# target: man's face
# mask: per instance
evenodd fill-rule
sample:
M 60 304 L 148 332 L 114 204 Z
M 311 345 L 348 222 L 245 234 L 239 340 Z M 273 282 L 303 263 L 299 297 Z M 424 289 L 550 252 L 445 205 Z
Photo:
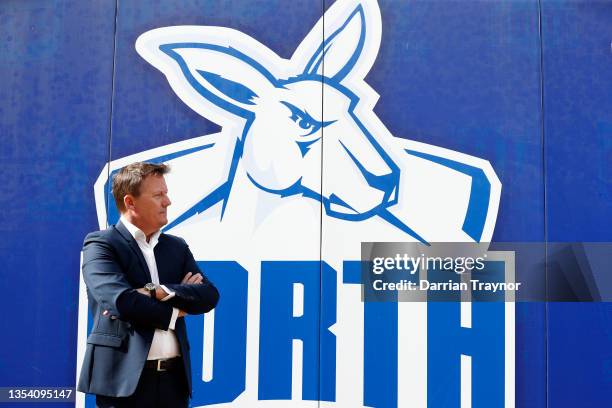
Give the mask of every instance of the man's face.
M 132 215 L 136 224 L 145 234 L 149 234 L 158 230 L 162 227 L 167 224 L 167 207 L 172 203 L 167 195 L 168 191 L 164 177 L 157 175 L 150 175 L 143 180 L 140 187 L 140 193 L 138 197 L 132 197 L 133 203 Z

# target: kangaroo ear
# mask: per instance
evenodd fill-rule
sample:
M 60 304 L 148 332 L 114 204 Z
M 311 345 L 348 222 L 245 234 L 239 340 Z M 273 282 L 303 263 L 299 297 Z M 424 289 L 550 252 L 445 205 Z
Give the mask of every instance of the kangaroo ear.
M 355 66 L 361 55 L 364 47 L 365 39 L 365 17 L 362 5 L 360 3 L 353 11 L 340 27 L 333 31 L 331 35 L 327 36 L 311 58 L 305 69 L 304 74 L 311 75 L 321 75 L 335 80 L 339 82 L 347 76 Z
M 233 48 L 211 44 L 199 43 L 173 43 L 160 45 L 159 49 L 176 61 L 181 71 L 174 71 L 171 75 L 184 77 L 178 80 L 188 81 L 188 86 L 200 96 L 227 111 L 246 118 L 250 116 L 260 96 L 275 87 L 277 81 L 264 67 L 246 55 Z M 169 76 L 169 80 L 177 80 Z

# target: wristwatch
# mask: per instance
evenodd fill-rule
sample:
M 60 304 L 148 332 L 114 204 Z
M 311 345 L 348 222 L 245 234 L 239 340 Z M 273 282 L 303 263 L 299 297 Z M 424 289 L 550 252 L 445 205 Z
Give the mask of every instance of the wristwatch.
M 145 290 L 149 291 L 150 294 L 152 299 L 155 300 L 156 300 L 156 285 L 153 283 L 147 283 L 144 287 Z

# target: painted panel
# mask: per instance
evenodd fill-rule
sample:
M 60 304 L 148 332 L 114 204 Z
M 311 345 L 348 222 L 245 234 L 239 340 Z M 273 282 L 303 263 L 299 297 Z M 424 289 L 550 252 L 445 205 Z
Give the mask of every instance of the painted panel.
M 45 2 L 4 1 L 0 6 L 0 127 L 0 162 L 6 177 L 0 189 L 2 243 L 0 247 L 2 295 L 0 305 L 3 311 L 0 326 L 3 336 L 0 352 L 0 383 L 4 386 L 71 386 L 75 384 L 79 279 L 79 251 L 85 233 L 96 228 L 95 205 L 91 199 L 93 183 L 108 155 L 108 145 L 112 83 L 114 20 L 114 2 L 49 1 Z
M 350 207 L 355 211 L 339 219 L 328 211 L 323 218 L 322 254 L 339 273 L 337 297 L 337 324 L 331 329 L 336 337 L 336 401 L 342 406 L 458 406 L 470 396 L 472 406 L 514 406 L 545 406 L 545 349 L 542 304 L 520 304 L 511 313 L 498 304 L 473 304 L 474 329 L 460 327 L 460 305 L 404 303 L 394 304 L 360 303 L 359 272 L 346 260 L 358 260 L 360 241 L 541 241 L 544 235 L 540 81 L 540 45 L 537 2 L 433 2 L 379 1 L 374 14 L 380 12 L 380 27 L 364 5 L 364 46 L 354 72 L 334 81 L 334 42 L 349 41 L 334 37 L 333 17 L 326 19 L 331 44 L 325 60 L 330 86 L 338 83 L 353 91 L 352 118 L 359 123 L 359 129 L 374 141 L 378 159 L 357 141 L 350 146 L 362 155 L 349 157 L 364 176 L 346 184 L 362 201 L 335 200 L 336 208 Z M 324 129 L 323 192 L 337 185 L 347 173 L 334 149 L 336 138 L 335 123 Z M 471 385 L 460 375 L 460 354 L 471 357 Z M 489 358 L 502 355 L 505 344 L 520 352 L 509 362 Z M 337 119 L 333 106 L 325 108 L 330 93 L 324 93 L 324 121 Z M 376 188 L 380 191 L 378 201 L 368 198 Z M 340 8 L 337 1 L 328 11 Z M 513 398 L 505 400 L 508 389 Z
M 184 237 L 205 272 L 220 286 L 223 299 L 213 314 L 187 318 L 193 369 L 193 405 L 227 404 L 250 407 L 270 400 L 296 400 L 306 407 L 319 404 L 319 337 L 321 269 L 320 256 L 320 206 L 321 154 L 315 138 L 321 125 L 321 82 L 316 80 L 298 82 L 293 79 L 304 72 L 309 59 L 316 54 L 323 34 L 315 25 L 322 12 L 321 2 L 309 1 L 287 7 L 285 2 L 231 2 L 199 1 L 177 9 L 174 2 L 162 2 L 146 9 L 137 3 L 120 4 L 118 18 L 111 173 L 136 159 L 169 163 L 173 170 L 166 177 L 172 202 L 166 232 Z M 105 224 L 108 183 L 104 172 L 96 188 L 99 220 Z M 112 204 L 108 208 L 108 222 L 115 223 L 118 215 Z
M 546 198 L 547 240 L 551 242 L 610 242 L 612 238 L 611 196 L 612 122 L 610 92 L 612 77 L 609 67 L 612 60 L 610 22 L 612 18 L 612 5 L 608 2 L 566 1 L 543 1 L 542 8 L 544 101 L 545 105 Z M 550 407 L 597 406 L 612 399 L 612 353 L 609 346 L 612 341 L 612 308 L 609 303 L 550 303 L 547 311 L 548 329 L 548 388 Z M 595 262 L 597 257 L 587 249 L 585 255 L 594 271 L 609 276 L 609 261 L 598 267 Z

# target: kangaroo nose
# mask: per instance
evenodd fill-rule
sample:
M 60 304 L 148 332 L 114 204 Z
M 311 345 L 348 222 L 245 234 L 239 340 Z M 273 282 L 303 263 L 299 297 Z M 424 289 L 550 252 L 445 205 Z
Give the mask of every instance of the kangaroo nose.
M 365 179 L 369 186 L 378 190 L 384 192 L 384 196 L 382 200 L 383 203 L 388 203 L 395 200 L 396 198 L 397 187 L 399 182 L 399 174 L 395 172 L 390 171 L 389 173 L 382 175 L 375 175 L 362 169 L 362 173 Z
M 373 166 L 372 171 L 359 160 L 355 156 L 341 141 L 340 143 L 344 149 L 361 173 L 369 186 L 376 189 L 384 192 L 383 202 L 387 202 L 395 200 L 396 190 L 399 183 L 399 172 L 392 170 L 384 161 L 380 156 L 374 156 L 377 160 L 377 166 Z M 374 173 L 375 170 L 378 174 Z
M 384 201 L 385 202 L 391 201 L 395 199 L 396 188 L 398 184 L 399 180 L 399 173 L 389 172 L 388 174 L 382 175 L 377 176 L 372 174 L 365 174 L 365 177 L 369 185 L 372 187 L 385 192 Z

